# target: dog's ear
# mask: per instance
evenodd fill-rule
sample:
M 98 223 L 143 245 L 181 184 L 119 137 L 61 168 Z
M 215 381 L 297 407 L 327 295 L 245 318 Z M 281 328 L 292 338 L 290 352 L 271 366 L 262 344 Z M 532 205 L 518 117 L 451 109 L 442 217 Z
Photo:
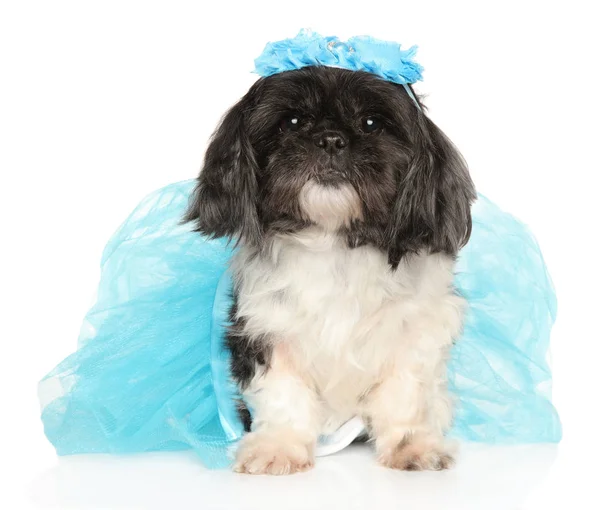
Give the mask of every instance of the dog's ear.
M 257 207 L 258 194 L 256 154 L 249 139 L 247 130 L 248 112 L 255 106 L 258 86 L 254 85 L 240 101 L 227 112 L 211 139 L 205 155 L 203 167 L 198 178 L 196 187 L 191 198 L 184 220 L 195 222 L 195 230 L 211 237 L 227 237 L 253 244 L 258 242 L 261 236 Z
M 471 230 L 471 216 L 470 207 L 475 198 L 475 190 L 465 162 L 459 152 L 445 134 L 419 109 L 413 118 L 414 126 L 409 135 L 412 139 L 412 151 L 408 168 L 400 177 L 393 211 L 386 233 L 389 262 L 394 269 L 406 254 L 426 250 L 430 252 L 443 252 L 454 256 L 469 239 Z

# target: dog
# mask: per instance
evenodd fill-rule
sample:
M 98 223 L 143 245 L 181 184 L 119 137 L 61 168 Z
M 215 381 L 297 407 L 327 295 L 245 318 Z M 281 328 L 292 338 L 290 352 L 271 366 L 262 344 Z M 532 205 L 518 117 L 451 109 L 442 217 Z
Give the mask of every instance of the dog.
M 453 272 L 458 251 L 469 240 L 474 186 L 463 158 L 442 131 L 425 115 L 421 101 L 402 86 L 361 71 L 315 66 L 260 78 L 222 120 L 210 141 L 185 220 L 195 222 L 195 230 L 212 238 L 229 237 L 237 246 L 230 268 L 235 286 L 226 343 L 231 355 L 231 373 L 240 391 L 246 431 L 236 452 L 235 471 L 253 474 L 287 474 L 306 470 L 314 466 L 314 450 L 319 435 L 331 433 L 353 416 L 362 417 L 380 463 L 400 470 L 438 470 L 450 467 L 454 460 L 444 438 L 454 414 L 446 376 L 448 352 L 461 332 L 465 301 L 453 288 Z

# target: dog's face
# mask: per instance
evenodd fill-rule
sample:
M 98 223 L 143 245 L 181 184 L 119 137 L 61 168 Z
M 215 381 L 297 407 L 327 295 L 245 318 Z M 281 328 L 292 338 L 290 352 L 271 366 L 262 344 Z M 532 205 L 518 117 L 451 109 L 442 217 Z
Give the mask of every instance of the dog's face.
M 387 219 L 395 197 L 400 168 L 407 168 L 410 140 L 402 126 L 406 124 L 404 98 L 396 86 L 368 74 L 328 68 L 309 68 L 304 70 L 277 75 L 263 82 L 258 107 L 248 113 L 248 131 L 258 156 L 259 209 L 264 226 L 283 228 L 307 222 L 313 222 L 330 229 L 348 228 L 359 220 L 383 225 Z
M 470 204 L 474 197 L 473 187 L 461 157 L 443 134 L 417 107 L 404 88 L 367 73 L 322 67 L 310 67 L 260 79 L 222 121 L 207 151 L 205 163 L 186 219 L 196 221 L 198 230 L 208 235 L 238 237 L 243 243 L 259 245 L 275 233 L 296 231 L 313 224 L 347 237 L 350 247 L 370 243 L 388 252 L 391 266 L 396 266 L 404 254 L 425 249 L 453 254 L 467 241 L 470 230 Z

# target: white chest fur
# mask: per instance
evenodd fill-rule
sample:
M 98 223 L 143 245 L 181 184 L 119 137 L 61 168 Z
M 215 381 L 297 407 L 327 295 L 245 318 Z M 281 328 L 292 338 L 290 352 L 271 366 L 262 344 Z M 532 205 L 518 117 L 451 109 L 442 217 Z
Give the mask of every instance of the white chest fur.
M 359 399 L 400 356 L 420 358 L 430 351 L 437 352 L 457 334 L 460 328 L 462 300 L 454 295 L 452 287 L 453 259 L 441 254 L 411 256 L 393 272 L 387 261 L 387 254 L 368 245 L 350 250 L 342 239 L 316 227 L 294 235 L 276 238 L 268 255 L 258 255 L 242 248 L 234 260 L 233 268 L 238 288 L 238 312 L 245 320 L 245 334 L 260 341 L 268 340 L 274 345 L 284 345 L 294 367 L 315 388 L 337 422 L 354 414 Z

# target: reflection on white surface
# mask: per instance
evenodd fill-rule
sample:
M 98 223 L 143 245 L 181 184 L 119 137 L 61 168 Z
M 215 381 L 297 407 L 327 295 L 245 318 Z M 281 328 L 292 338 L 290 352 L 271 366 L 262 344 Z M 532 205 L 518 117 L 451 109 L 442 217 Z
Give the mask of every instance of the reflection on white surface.
M 57 465 L 34 480 L 29 489 L 29 498 L 38 508 L 89 509 L 230 509 L 234 510 L 275 508 L 280 509 L 394 508 L 421 509 L 511 509 L 519 506 L 531 490 L 544 479 L 556 456 L 557 448 L 552 445 L 540 445 L 509 447 L 495 447 L 476 445 L 462 445 L 456 468 L 443 472 L 398 472 L 378 466 L 368 445 L 354 445 L 337 454 L 317 460 L 317 467 L 310 472 L 281 477 L 239 475 L 228 471 L 209 471 L 204 469 L 192 453 L 147 454 L 121 457 L 103 456 L 82 456 L 58 459 Z

